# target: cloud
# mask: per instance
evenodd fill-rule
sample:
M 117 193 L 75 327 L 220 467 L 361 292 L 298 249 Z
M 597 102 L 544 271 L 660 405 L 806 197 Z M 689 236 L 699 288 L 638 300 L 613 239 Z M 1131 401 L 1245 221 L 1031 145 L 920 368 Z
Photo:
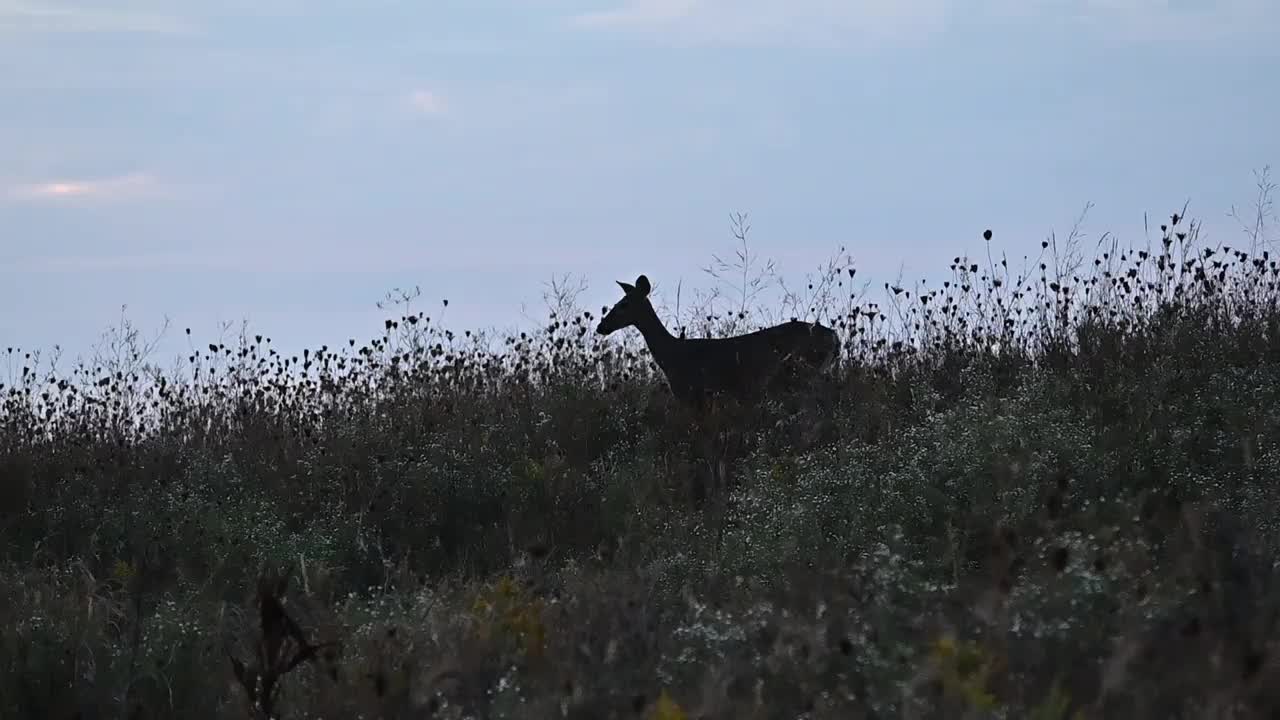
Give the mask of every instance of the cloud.
M 647 27 L 672 23 L 689 17 L 697 8 L 699 0 L 634 0 L 625 5 L 609 10 L 584 13 L 570 18 L 571 24 L 589 28 Z
M 39 256 L 11 259 L 5 264 L 9 270 L 17 272 L 60 273 L 131 271 L 216 270 L 229 270 L 241 268 L 252 257 L 238 258 L 230 256 L 201 256 L 185 254 L 150 254 L 144 255 L 81 256 Z
M 604 31 L 632 31 L 664 33 L 673 38 L 699 44 L 767 45 L 791 44 L 818 45 L 842 44 L 852 39 L 872 41 L 893 37 L 901 40 L 939 29 L 957 0 L 791 0 L 785 3 L 774 0 L 624 0 L 623 4 L 608 9 L 579 14 L 568 18 L 569 25 L 577 28 Z
M 408 251 L 401 247 L 382 247 L 362 248 L 360 253 L 352 255 L 349 242 L 330 248 L 304 248 L 297 243 L 279 244 L 271 239 L 263 239 L 252 248 L 237 241 L 205 242 L 202 247 L 180 252 L 117 252 L 110 254 L 92 254 L 80 253 L 0 256 L 0 276 L 7 273 L 88 274 L 126 272 L 169 272 L 186 271 L 289 275 L 334 274 L 340 275 L 398 273 L 409 271 L 464 273 L 507 271 L 520 276 L 528 272 L 551 273 L 564 270 L 566 255 L 549 253 L 538 258 L 497 260 L 483 243 L 466 243 L 465 249 L 445 257 L 430 248 Z M 575 252 L 571 259 L 580 261 L 584 254 Z M 604 262 L 589 255 L 596 262 Z
M 183 34 L 193 32 L 194 28 L 189 22 L 177 17 L 125 9 L 95 9 L 83 6 L 60 5 L 48 0 L 33 2 L 26 0 L 0 0 L 0 31 L 35 32 L 110 33 Z
M 1078 23 L 1102 34 L 1128 38 L 1188 32 L 1203 40 L 1206 34 L 1216 38 L 1258 31 L 1280 18 L 1280 3 L 1270 0 L 1010 0 L 757 0 L 613 0 L 614 6 L 568 17 L 569 26 L 583 30 L 645 33 L 697 45 L 838 45 L 917 42 L 961 19 L 1010 20 L 1036 24 Z
M 410 107 L 417 112 L 426 115 L 440 115 L 447 111 L 448 105 L 442 96 L 431 91 L 420 89 L 409 93 L 407 100 Z
M 34 202 L 72 202 L 86 200 L 120 201 L 133 199 L 153 193 L 159 189 L 158 183 L 150 175 L 143 173 L 131 173 L 118 176 L 96 179 L 63 179 L 13 185 L 9 189 L 8 196 L 11 200 Z
M 1254 34 L 1266 34 L 1280 19 L 1280 3 L 1269 0 L 1078 0 L 1075 17 L 1100 31 L 1123 38 L 1165 42 L 1179 42 L 1194 46 L 1226 41 Z

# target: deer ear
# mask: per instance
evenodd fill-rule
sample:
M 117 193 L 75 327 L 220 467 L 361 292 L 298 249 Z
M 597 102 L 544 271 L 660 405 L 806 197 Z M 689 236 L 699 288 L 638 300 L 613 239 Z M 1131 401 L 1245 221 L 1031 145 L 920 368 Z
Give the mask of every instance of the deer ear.
M 648 278 L 643 274 L 638 276 L 635 284 L 635 288 L 642 296 L 646 296 L 650 293 L 651 287 Z
M 623 290 L 626 295 L 630 295 L 636 292 L 636 287 L 628 283 L 621 281 L 615 281 Z

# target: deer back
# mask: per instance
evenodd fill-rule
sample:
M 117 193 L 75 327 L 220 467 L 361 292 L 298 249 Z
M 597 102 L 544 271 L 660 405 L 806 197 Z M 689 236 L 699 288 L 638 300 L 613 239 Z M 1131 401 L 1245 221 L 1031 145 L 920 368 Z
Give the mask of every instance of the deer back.
M 830 359 L 838 348 L 834 332 L 827 328 L 799 321 L 792 321 L 743 335 L 725 338 L 679 340 L 661 366 L 674 393 L 684 398 L 709 393 L 728 393 L 744 399 L 762 394 L 781 371 L 812 372 Z

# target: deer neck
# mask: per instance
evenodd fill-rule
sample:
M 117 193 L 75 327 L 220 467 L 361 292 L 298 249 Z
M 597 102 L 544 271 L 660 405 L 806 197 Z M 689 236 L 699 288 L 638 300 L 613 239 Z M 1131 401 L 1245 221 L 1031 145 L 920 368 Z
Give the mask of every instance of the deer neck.
M 676 341 L 663 324 L 650 304 L 646 304 L 635 324 L 645 341 L 651 353 L 661 366 L 663 364 L 668 352 Z

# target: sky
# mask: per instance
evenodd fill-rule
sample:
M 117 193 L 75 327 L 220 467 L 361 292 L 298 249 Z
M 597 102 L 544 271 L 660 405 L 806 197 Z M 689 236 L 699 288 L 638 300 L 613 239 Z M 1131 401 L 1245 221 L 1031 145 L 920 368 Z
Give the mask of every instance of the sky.
M 1144 214 L 1164 218 L 1188 201 L 1209 242 L 1241 238 L 1228 210 L 1252 203 L 1255 171 L 1279 161 L 1280 4 L 1271 0 L 438 0 L 427 2 L 376 0 L 114 0 L 0 0 L 0 345 L 84 353 L 123 316 L 146 334 L 172 322 L 159 351 L 173 354 L 186 348 L 185 327 L 202 343 L 245 321 L 287 349 L 375 337 L 388 314 L 374 304 L 395 288 L 422 288 L 413 306 L 457 329 L 524 326 L 546 317 L 541 293 L 554 276 L 585 280 L 581 303 L 594 310 L 619 298 L 616 281 L 649 275 L 659 299 L 716 283 L 700 269 L 734 249 L 729 214 L 749 213 L 751 247 L 794 284 L 844 246 L 868 279 L 940 277 L 954 255 L 986 253 L 982 230 L 994 230 L 993 248 L 1019 258 L 1052 232 L 1064 236 L 1087 203 L 1086 240 L 1111 232 L 1123 242 L 1142 242 Z

